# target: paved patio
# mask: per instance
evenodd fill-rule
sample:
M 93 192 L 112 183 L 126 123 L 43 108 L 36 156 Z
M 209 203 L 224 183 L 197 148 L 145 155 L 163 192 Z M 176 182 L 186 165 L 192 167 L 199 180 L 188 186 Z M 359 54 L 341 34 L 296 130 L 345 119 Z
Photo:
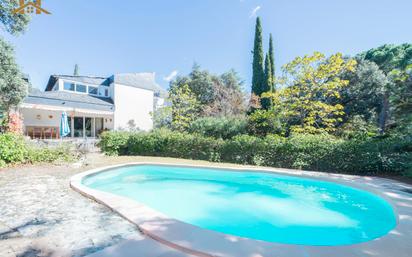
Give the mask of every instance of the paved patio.
M 159 256 L 169 256 L 164 254 L 169 251 L 172 256 L 185 256 L 183 255 L 173 255 L 175 251 L 144 238 L 136 228 L 136 227 L 116 214 L 106 207 L 84 197 L 69 187 L 70 177 L 89 168 L 104 165 L 127 162 L 137 159 L 132 157 L 107 157 L 96 154 L 92 154 L 83 162 L 84 166 L 80 167 L 80 163 L 73 165 L 42 165 L 18 167 L 14 168 L 0 169 L 0 257 L 64 257 L 73 256 L 78 257 L 87 255 L 128 240 L 136 240 L 154 250 L 159 249 Z M 143 159 L 137 157 L 138 161 Z

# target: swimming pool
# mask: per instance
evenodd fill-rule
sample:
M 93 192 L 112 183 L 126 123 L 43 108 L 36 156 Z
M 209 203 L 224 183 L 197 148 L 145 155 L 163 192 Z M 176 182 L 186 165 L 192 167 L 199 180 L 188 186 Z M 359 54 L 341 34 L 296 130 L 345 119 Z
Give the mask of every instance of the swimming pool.
M 137 165 L 117 168 L 85 177 L 82 181 L 84 186 L 129 198 L 144 204 L 175 219 L 207 229 L 242 237 L 278 243 L 323 246 L 347 245 L 368 241 L 383 236 L 396 226 L 396 218 L 391 205 L 382 198 L 369 192 L 334 183 L 297 177 L 274 174 L 242 171 L 238 172 L 215 168 L 184 167 L 157 165 Z

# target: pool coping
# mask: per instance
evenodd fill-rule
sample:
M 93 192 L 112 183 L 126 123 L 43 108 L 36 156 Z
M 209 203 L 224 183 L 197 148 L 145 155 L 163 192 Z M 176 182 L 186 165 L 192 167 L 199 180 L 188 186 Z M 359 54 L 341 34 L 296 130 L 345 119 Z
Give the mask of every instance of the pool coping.
M 90 170 L 73 176 L 70 181 L 70 186 L 79 193 L 106 206 L 138 227 L 139 231 L 144 235 L 170 247 L 188 254 L 199 257 L 234 256 L 263 257 L 261 256 L 292 257 L 322 256 L 326 257 L 335 256 L 349 257 L 368 256 L 387 256 L 406 257 L 412 250 L 412 245 L 409 241 L 412 237 L 412 196 L 400 190 L 412 189 L 409 185 L 383 178 L 367 177 L 287 169 L 260 167 L 242 166 L 238 167 L 219 165 L 212 165 L 182 164 L 158 162 L 131 162 L 123 164 L 110 166 Z M 368 191 L 381 196 L 391 204 L 394 209 L 397 220 L 397 226 L 387 234 L 377 239 L 357 244 L 338 246 L 312 246 L 275 243 L 239 237 L 205 229 L 171 218 L 134 200 L 89 188 L 81 183 L 85 177 L 117 168 L 136 165 L 159 165 L 181 167 L 216 168 L 232 171 L 243 172 L 254 172 L 275 174 L 307 178 L 332 182 Z

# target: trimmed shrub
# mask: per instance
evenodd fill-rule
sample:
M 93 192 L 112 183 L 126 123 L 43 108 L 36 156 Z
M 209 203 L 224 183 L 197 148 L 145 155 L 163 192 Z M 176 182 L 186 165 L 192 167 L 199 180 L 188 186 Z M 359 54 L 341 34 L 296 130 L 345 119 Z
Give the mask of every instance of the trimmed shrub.
M 119 155 L 126 154 L 127 146 L 127 142 L 131 134 L 130 132 L 113 132 L 105 131 L 100 135 L 101 141 L 100 139 L 99 145 L 102 151 L 109 155 Z
M 333 151 L 329 152 L 326 157 L 322 160 L 321 171 L 331 171 L 358 174 L 370 174 L 393 173 L 401 173 L 411 171 L 412 167 L 412 141 L 411 137 L 389 137 L 387 138 L 372 138 L 356 139 L 344 141 Z
M 132 155 L 157 156 L 227 162 L 245 164 L 262 165 L 276 167 L 301 169 L 343 173 L 362 174 L 405 173 L 412 170 L 412 137 L 371 138 L 344 140 L 328 135 L 308 135 L 298 134 L 288 138 L 272 135 L 262 138 L 245 135 L 239 135 L 227 140 L 217 139 L 193 134 L 172 132 L 168 130 L 157 130 L 153 132 L 146 132 L 123 134 L 122 140 L 118 140 L 119 132 L 107 132 L 100 143 L 106 147 L 101 149 L 108 154 L 121 152 Z M 107 140 L 118 144 L 104 142 Z
M 211 138 L 205 137 L 184 133 L 178 133 L 163 129 L 149 133 L 148 132 L 136 133 L 131 135 L 128 141 L 128 154 L 134 155 L 153 156 L 173 157 L 178 158 L 197 159 L 202 160 L 219 161 L 218 149 L 222 141 Z
M 15 163 L 22 162 L 24 161 L 26 156 L 27 156 L 27 149 L 23 137 L 14 133 L 7 133 L 3 134 L 0 134 L 0 160 L 2 160 L 4 166 L 9 163 Z
M 237 136 L 230 140 L 226 140 L 220 149 L 221 153 L 221 157 L 222 161 L 229 162 L 244 164 L 251 164 L 262 165 L 262 155 L 265 151 L 266 147 L 264 140 L 260 138 L 247 135 L 241 135 Z
M 228 139 L 232 138 L 235 136 L 243 134 L 247 134 L 247 121 L 245 117 L 239 116 L 241 117 L 208 117 L 200 118 L 191 123 L 188 132 L 195 134 L 199 134 L 206 137 L 211 137 L 215 138 Z

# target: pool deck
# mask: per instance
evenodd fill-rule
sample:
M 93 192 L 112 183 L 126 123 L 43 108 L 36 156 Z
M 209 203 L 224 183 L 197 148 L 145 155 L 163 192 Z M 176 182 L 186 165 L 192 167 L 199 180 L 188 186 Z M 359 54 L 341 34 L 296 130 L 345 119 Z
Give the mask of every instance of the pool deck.
M 92 189 L 82 185 L 81 181 L 86 176 L 114 168 L 127 165 L 150 164 L 160 164 L 156 162 L 136 162 L 95 169 L 78 174 L 71 178 L 71 187 L 85 196 L 105 205 L 136 226 L 146 239 L 160 243 L 165 247 L 170 247 L 173 251 L 163 254 L 161 249 L 159 254 L 153 252 L 146 256 L 185 256 L 189 255 L 203 257 L 297 257 L 363 257 L 367 256 L 380 257 L 410 257 L 412 252 L 412 186 L 392 180 L 380 178 L 345 175 L 295 170 L 254 167 L 226 167 L 222 165 L 177 165 L 180 166 L 215 167 L 239 171 L 246 170 L 250 171 L 274 173 L 305 177 L 340 183 L 372 192 L 381 196 L 391 203 L 397 216 L 397 226 L 385 236 L 368 242 L 344 246 L 310 246 L 272 243 L 233 236 L 205 229 L 173 219 L 146 206 L 135 201 L 108 193 Z M 126 257 L 136 256 L 136 250 L 142 245 L 142 241 L 130 240 L 90 255 L 94 257 L 119 256 Z M 177 164 L 160 163 L 166 165 L 175 165 Z

